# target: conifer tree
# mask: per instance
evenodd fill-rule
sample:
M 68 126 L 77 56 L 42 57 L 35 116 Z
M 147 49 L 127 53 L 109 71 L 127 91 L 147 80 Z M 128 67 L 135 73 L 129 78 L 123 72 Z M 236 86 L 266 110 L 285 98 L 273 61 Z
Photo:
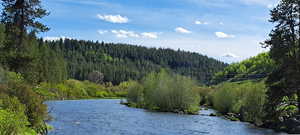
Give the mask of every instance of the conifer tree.
M 296 94 L 300 97 L 300 44 L 299 40 L 300 32 L 300 0 L 281 0 L 279 4 L 271 11 L 271 22 L 277 25 L 275 27 L 270 34 L 270 39 L 265 42 L 266 47 L 270 47 L 270 56 L 275 62 L 277 66 L 273 72 L 269 76 L 267 82 L 269 89 L 267 93 L 268 97 L 268 103 L 266 106 L 266 110 L 268 115 L 267 119 L 278 121 L 278 117 L 280 113 L 277 109 L 281 103 L 284 97 L 291 97 Z M 298 102 L 300 99 L 298 97 Z M 298 106 L 299 109 L 299 103 Z
M 1 49 L 2 52 L 0 53 L 4 55 L 5 62 L 1 62 L 12 70 L 18 72 L 22 72 L 22 68 L 26 68 L 26 67 L 34 58 L 30 52 L 30 47 L 29 40 L 35 40 L 35 33 L 48 31 L 49 29 L 48 27 L 36 20 L 50 14 L 46 10 L 42 8 L 40 0 L 2 0 L 2 5 L 3 9 L 1 18 L 1 22 L 5 25 L 5 29 L 6 41 Z

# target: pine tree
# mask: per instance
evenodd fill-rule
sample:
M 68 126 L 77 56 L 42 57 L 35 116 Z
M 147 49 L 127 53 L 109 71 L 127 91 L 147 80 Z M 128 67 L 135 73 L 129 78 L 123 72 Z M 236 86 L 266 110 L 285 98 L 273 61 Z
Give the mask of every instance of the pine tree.
M 41 0 L 2 0 L 2 5 L 3 9 L 1 18 L 1 22 L 5 25 L 5 29 L 6 41 L 1 49 L 1 54 L 5 55 L 5 61 L 1 63 L 8 66 L 12 70 L 18 72 L 22 72 L 22 68 L 26 67 L 33 59 L 30 53 L 30 45 L 27 41 L 31 39 L 35 39 L 35 34 L 39 32 L 44 32 L 50 29 L 38 21 L 36 20 L 48 15 L 47 11 L 41 7 Z
M 270 22 L 277 24 L 270 34 L 270 39 L 265 42 L 266 47 L 270 47 L 270 56 L 275 62 L 277 66 L 275 70 L 269 75 L 267 82 L 269 89 L 267 93 L 268 97 L 268 103 L 266 106 L 266 110 L 268 115 L 267 119 L 278 121 L 278 117 L 280 112 L 277 111 L 277 108 L 280 104 L 284 96 L 290 97 L 296 94 L 300 97 L 300 48 L 299 36 L 300 36 L 300 0 L 282 0 L 277 7 L 271 10 L 271 18 Z M 297 99 L 300 100 L 300 98 Z M 299 109 L 299 103 L 298 106 Z

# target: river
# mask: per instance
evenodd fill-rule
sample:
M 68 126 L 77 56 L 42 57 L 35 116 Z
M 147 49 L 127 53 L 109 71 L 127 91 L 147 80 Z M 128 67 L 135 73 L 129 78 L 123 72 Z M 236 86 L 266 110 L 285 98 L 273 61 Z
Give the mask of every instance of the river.
M 248 123 L 238 122 L 233 122 L 220 117 L 212 117 L 208 115 L 214 111 L 212 110 L 201 110 L 199 115 L 182 115 L 171 113 L 165 113 L 153 112 L 141 109 L 131 108 L 120 104 L 120 100 L 114 100 L 107 99 L 103 100 L 80 100 L 58 101 L 50 101 L 46 103 L 49 107 L 50 114 L 54 119 L 48 123 L 55 128 L 49 132 L 49 135 L 273 135 L 281 133 L 276 133 L 271 130 L 257 128 Z

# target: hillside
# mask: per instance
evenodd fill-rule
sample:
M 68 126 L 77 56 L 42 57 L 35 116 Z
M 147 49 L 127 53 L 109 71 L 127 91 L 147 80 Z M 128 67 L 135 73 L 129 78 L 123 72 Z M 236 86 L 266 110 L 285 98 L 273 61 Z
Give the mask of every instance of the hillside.
M 270 58 L 269 53 L 261 53 L 261 54 L 238 63 L 234 63 L 228 66 L 222 71 L 215 74 L 212 80 L 212 84 L 217 84 L 221 82 L 228 81 L 232 82 L 239 81 L 248 80 L 259 79 L 267 77 L 269 73 L 273 71 L 275 65 L 274 61 Z
M 81 80 L 85 80 L 90 72 L 98 71 L 104 74 L 104 81 L 115 84 L 132 79 L 132 80 L 136 80 L 140 79 L 150 72 L 154 71 L 158 72 L 162 68 L 167 69 L 179 74 L 191 77 L 203 83 L 207 84 L 212 77 L 212 75 L 221 70 L 228 65 L 224 63 L 200 54 L 177 50 L 167 49 L 158 48 L 160 49 L 124 44 L 119 44 L 87 41 L 66 39 L 65 40 L 61 40 L 55 41 L 45 41 L 45 44 L 64 57 L 67 64 L 68 77 L 71 78 Z

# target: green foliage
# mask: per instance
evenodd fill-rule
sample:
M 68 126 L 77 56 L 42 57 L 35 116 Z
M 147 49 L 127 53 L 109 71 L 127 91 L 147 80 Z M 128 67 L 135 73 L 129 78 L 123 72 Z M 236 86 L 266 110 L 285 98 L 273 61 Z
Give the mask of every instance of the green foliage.
M 127 100 L 130 103 L 134 103 L 138 106 L 135 107 L 143 107 L 144 105 L 145 100 L 144 99 L 144 89 L 142 85 L 137 82 L 132 82 L 128 89 Z
M 133 103 L 144 108 L 161 111 L 174 112 L 181 113 L 179 112 L 193 114 L 198 113 L 199 107 L 199 97 L 197 93 L 193 88 L 196 86 L 194 81 L 189 78 L 178 75 L 174 75 L 167 72 L 163 70 L 159 73 L 152 73 L 146 76 L 141 84 L 137 83 L 138 82 L 132 83 L 132 87 L 129 87 L 128 95 L 127 99 L 129 103 Z
M 246 81 L 248 82 L 234 83 L 224 83 L 217 86 L 215 92 L 212 93 L 213 101 L 213 107 L 220 112 L 225 114 L 230 113 L 235 113 L 240 115 L 242 119 L 242 120 L 257 123 L 261 123 L 265 114 L 264 109 L 264 105 L 266 98 L 266 88 L 264 84 L 264 82 L 254 82 Z
M 195 91 L 199 94 L 200 98 L 200 104 L 202 105 L 206 105 L 204 104 L 208 105 L 211 105 L 212 103 L 212 101 L 211 96 L 214 91 L 214 89 L 209 87 L 203 86 L 199 87 L 195 87 L 194 90 Z
M 236 110 L 236 108 L 234 108 L 236 103 L 238 103 L 239 98 L 242 98 L 240 97 L 241 91 L 237 87 L 236 88 L 237 84 L 225 83 L 223 84 L 221 84 L 217 89 L 215 93 L 213 93 L 213 105 L 215 109 L 222 113 L 226 113 L 231 112 L 234 110 Z
M 264 78 L 270 73 L 274 70 L 275 62 L 270 58 L 269 53 L 262 53 L 258 55 L 249 59 L 243 61 L 239 63 L 236 63 L 232 64 L 227 67 L 222 71 L 215 74 L 212 80 L 213 85 L 214 84 L 217 84 L 226 81 L 233 81 L 231 82 L 240 81 L 254 79 L 259 79 Z
M 285 96 L 283 97 L 282 102 L 281 104 L 277 106 L 277 110 L 276 111 L 280 112 L 279 117 L 280 120 L 283 121 L 286 119 L 287 119 L 294 116 L 299 112 L 299 108 L 297 106 L 297 97 L 298 99 L 297 95 L 294 95 L 290 97 Z
M 20 101 L 20 102 L 26 106 L 26 109 L 25 114 L 26 114 L 31 125 L 30 126 L 34 128 L 36 131 L 40 132 L 44 132 L 43 129 L 44 131 L 46 127 L 45 126 L 44 120 L 47 116 L 47 107 L 44 103 L 43 105 L 43 100 L 33 91 L 31 87 L 25 84 L 11 83 L 9 83 L 8 91 L 10 96 L 16 96 Z
M 126 90 L 128 86 L 126 86 L 127 82 L 122 83 L 118 86 L 107 86 L 100 84 L 96 84 L 88 81 L 68 80 L 67 80 L 60 83 L 45 83 L 47 82 L 42 83 L 36 87 L 35 86 L 34 91 L 40 95 L 45 99 L 51 100 L 56 99 L 78 99 L 99 98 L 109 98 L 124 97 L 128 94 Z
M 33 129 L 37 132 L 42 134 L 46 132 L 45 125 L 44 121 L 47 116 L 47 108 L 46 106 L 38 95 L 32 91 L 32 88 L 25 83 L 25 81 L 21 75 L 13 72 L 9 72 L 2 70 L 1 77 L 4 78 L 0 85 L 0 109 L 4 115 L 3 118 L 9 127 L 2 128 L 0 132 L 9 132 L 13 134 L 17 134 L 27 132 L 33 132 L 35 131 L 29 131 Z M 9 123 L 13 121 L 15 123 Z M 3 129 L 7 128 L 7 130 Z
M 17 135 L 25 132 L 27 129 L 26 125 L 30 124 L 29 123 L 27 120 L 25 115 L 18 112 L 14 112 L 6 110 L 1 110 L 0 108 L 0 134 L 3 135 Z
M 46 27 L 46 26 L 39 22 L 39 20 L 48 14 L 46 10 L 42 8 L 40 0 L 29 1 L 19 0 L 1 0 L 2 7 L 1 24 L 4 25 L 4 30 L 0 32 L 4 32 L 5 40 L 1 46 L 0 51 L 2 56 L 1 63 L 9 68 L 9 70 L 20 73 L 23 73 L 25 78 L 29 79 L 26 81 L 35 81 L 33 76 L 35 75 L 34 72 L 30 72 L 34 62 L 36 59 L 36 44 L 34 43 L 36 39 L 36 33 L 40 32 L 44 32 L 50 29 Z
M 6 95 L 0 94 L 0 133 L 1 135 L 12 134 L 19 134 L 24 132 L 27 128 L 26 126 L 30 124 L 27 120 L 27 118 L 25 114 L 25 107 L 24 105 L 20 103 L 18 99 L 14 97 L 15 98 L 10 98 L 10 97 Z

